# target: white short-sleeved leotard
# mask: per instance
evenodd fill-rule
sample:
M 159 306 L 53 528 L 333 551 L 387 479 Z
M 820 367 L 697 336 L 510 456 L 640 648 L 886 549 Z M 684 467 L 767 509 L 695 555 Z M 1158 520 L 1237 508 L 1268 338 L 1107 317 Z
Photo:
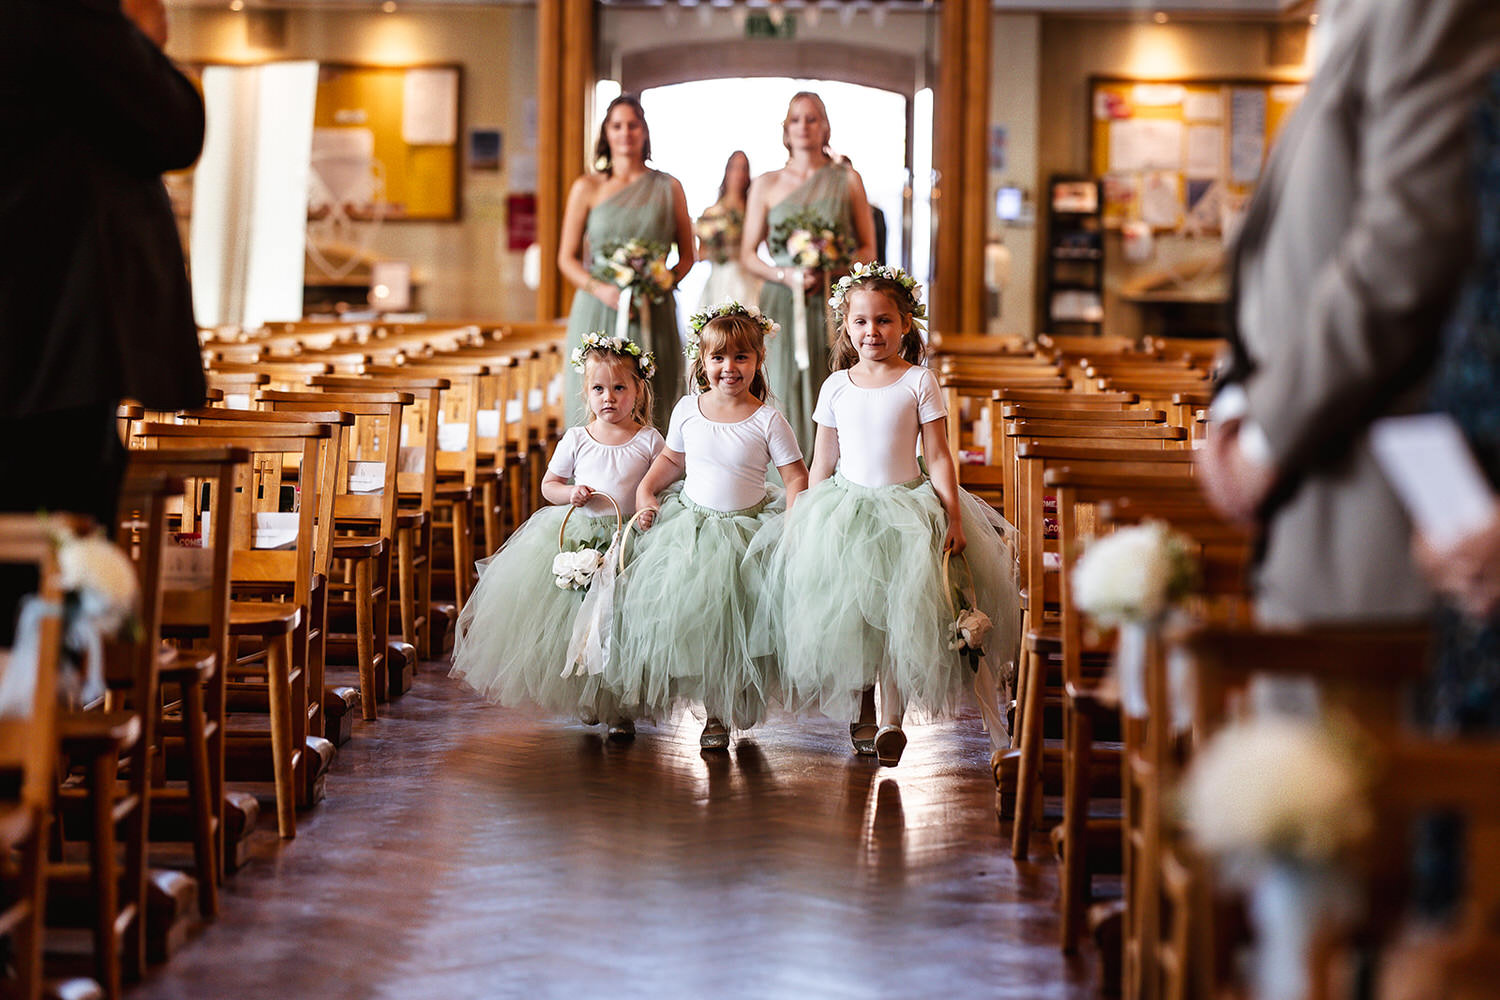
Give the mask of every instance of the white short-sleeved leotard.
M 908 482 L 922 475 L 916 458 L 921 425 L 947 415 L 946 407 L 937 379 L 928 368 L 913 366 L 887 387 L 867 388 L 854 384 L 848 370 L 834 371 L 823 384 L 814 413 L 814 422 L 837 430 L 839 446 L 839 471 L 847 480 L 861 486 L 876 487 Z
M 695 394 L 682 398 L 672 412 L 665 445 L 685 456 L 686 477 L 683 492 L 695 504 L 720 511 L 742 510 L 760 502 L 767 492 L 766 471 L 768 462 L 779 467 L 801 460 L 802 456 L 791 427 L 779 412 L 766 403 L 742 421 L 727 423 L 713 422 L 702 415 Z
M 622 516 L 627 519 L 635 513 L 635 491 L 664 444 L 662 435 L 653 427 L 644 427 L 625 443 L 618 445 L 603 444 L 593 438 L 585 425 L 568 428 L 548 463 L 548 472 L 610 496 L 619 503 Z M 603 498 L 594 498 L 583 509 L 590 515 L 614 514 L 614 508 Z

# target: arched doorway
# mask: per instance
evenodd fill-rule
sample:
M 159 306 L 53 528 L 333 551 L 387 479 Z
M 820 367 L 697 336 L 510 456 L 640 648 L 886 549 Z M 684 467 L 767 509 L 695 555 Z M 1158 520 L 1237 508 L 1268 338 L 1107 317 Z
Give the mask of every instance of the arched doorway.
M 580 170 L 593 140 L 595 108 L 579 118 L 576 108 L 592 105 L 596 82 L 637 93 L 675 84 L 720 79 L 836 80 L 900 94 L 906 105 L 897 122 L 863 119 L 841 125 L 834 115 L 835 129 L 872 129 L 877 135 L 906 132 L 905 153 L 910 180 L 903 188 L 902 259 L 918 277 L 929 278 L 934 329 L 983 329 L 981 272 L 988 216 L 985 136 L 989 107 L 990 10 L 988 0 L 862 4 L 815 0 L 757 6 L 722 0 L 650 4 L 624 0 L 539 0 L 539 150 L 538 225 L 544 256 L 555 252 L 563 193 Z M 541 312 L 554 315 L 563 305 L 560 282 L 545 273 L 538 298 Z M 914 239 L 911 218 L 931 217 L 933 237 L 927 241 Z M 930 159 L 923 156 L 917 135 L 931 151 Z M 936 225 L 941 192 L 942 225 Z
M 736 149 L 745 151 L 756 174 L 781 166 L 787 153 L 781 143 L 781 123 L 790 95 L 806 89 L 822 95 L 835 128 L 833 145 L 837 154 L 848 156 L 860 171 L 872 206 L 881 209 L 888 226 L 882 258 L 911 269 L 913 241 L 925 247 L 931 240 L 926 213 L 918 213 L 920 224 L 914 232 L 910 222 L 912 143 L 908 142 L 911 101 L 902 93 L 837 80 L 756 77 L 692 81 L 648 88 L 640 94 L 651 125 L 655 165 L 677 177 L 684 187 L 690 211 L 696 216 L 716 199 L 725 159 Z M 684 281 L 679 301 L 685 311 L 695 307 L 708 274 L 708 264 L 699 264 Z M 930 127 L 916 145 L 930 144 Z M 917 255 L 925 265 L 928 253 Z

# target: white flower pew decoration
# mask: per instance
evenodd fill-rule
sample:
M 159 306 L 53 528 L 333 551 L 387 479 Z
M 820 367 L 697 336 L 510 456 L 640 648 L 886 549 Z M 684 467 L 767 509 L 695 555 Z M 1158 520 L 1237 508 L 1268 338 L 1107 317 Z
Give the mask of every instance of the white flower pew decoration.
M 1148 712 L 1145 677 L 1147 630 L 1159 626 L 1178 603 L 1195 589 L 1199 574 L 1192 541 L 1159 521 L 1146 521 L 1091 540 L 1073 568 L 1071 593 L 1081 611 L 1100 626 L 1119 628 L 1114 664 L 1120 685 L 1123 710 L 1132 717 L 1143 718 Z M 1182 661 L 1174 665 L 1174 717 L 1180 723 L 1191 701 Z
M 0 685 L 0 717 L 29 713 L 34 690 L 38 636 L 43 618 L 60 614 L 63 619 L 63 643 L 69 662 L 59 678 L 59 694 L 82 705 L 104 695 L 103 641 L 138 625 L 139 584 L 134 565 L 123 551 L 102 535 L 77 536 L 62 520 L 53 520 L 49 528 L 57 553 L 60 583 L 65 595 L 60 608 L 34 596 L 23 599 L 12 652 Z
M 1259 715 L 1221 730 L 1196 753 L 1178 795 L 1184 820 L 1199 848 L 1219 862 L 1226 880 L 1249 891 L 1250 915 L 1257 931 L 1256 996 L 1261 1000 L 1301 1000 L 1308 994 L 1307 959 L 1310 942 L 1321 923 L 1349 915 L 1355 901 L 1343 864 L 1374 830 L 1370 795 L 1374 776 L 1369 754 L 1353 727 L 1334 728 L 1319 720 L 1283 715 Z

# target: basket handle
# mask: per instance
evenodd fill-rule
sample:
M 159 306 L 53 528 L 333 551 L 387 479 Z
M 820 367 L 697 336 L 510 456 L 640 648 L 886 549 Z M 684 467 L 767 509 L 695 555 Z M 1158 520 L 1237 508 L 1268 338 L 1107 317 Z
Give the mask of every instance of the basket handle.
M 958 610 L 954 604 L 953 595 L 954 589 L 951 578 L 950 564 L 952 559 L 952 550 L 944 549 L 942 560 L 942 568 L 945 599 L 950 609 L 951 616 L 956 619 L 958 615 Z M 973 577 L 972 570 L 965 553 L 960 553 L 958 557 L 962 560 L 972 583 Z
M 572 514 L 579 507 L 570 504 L 568 509 L 559 528 L 557 547 L 559 551 L 563 551 L 565 528 Z M 606 493 L 594 491 L 592 497 L 602 497 L 608 501 L 614 510 L 617 523 L 617 531 L 619 531 L 622 519 L 620 507 L 613 497 Z
M 620 536 L 618 571 L 623 572 L 625 567 L 627 544 L 631 529 L 635 527 L 642 513 L 646 510 L 655 508 L 640 508 L 624 526 Z

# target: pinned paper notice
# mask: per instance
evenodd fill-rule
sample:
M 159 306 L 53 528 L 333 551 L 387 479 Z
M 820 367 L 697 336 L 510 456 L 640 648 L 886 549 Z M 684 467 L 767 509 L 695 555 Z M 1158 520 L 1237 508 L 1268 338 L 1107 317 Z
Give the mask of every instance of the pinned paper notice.
M 457 70 L 450 68 L 414 68 L 405 71 L 403 82 L 402 128 L 403 141 L 410 145 L 450 145 L 456 142 L 459 77 Z
M 1446 414 L 1430 414 L 1414 416 L 1386 418 L 1372 424 L 1371 446 L 1383 473 L 1422 533 L 1439 549 L 1454 545 L 1468 535 L 1487 526 L 1497 510 L 1496 499 L 1456 423 Z

